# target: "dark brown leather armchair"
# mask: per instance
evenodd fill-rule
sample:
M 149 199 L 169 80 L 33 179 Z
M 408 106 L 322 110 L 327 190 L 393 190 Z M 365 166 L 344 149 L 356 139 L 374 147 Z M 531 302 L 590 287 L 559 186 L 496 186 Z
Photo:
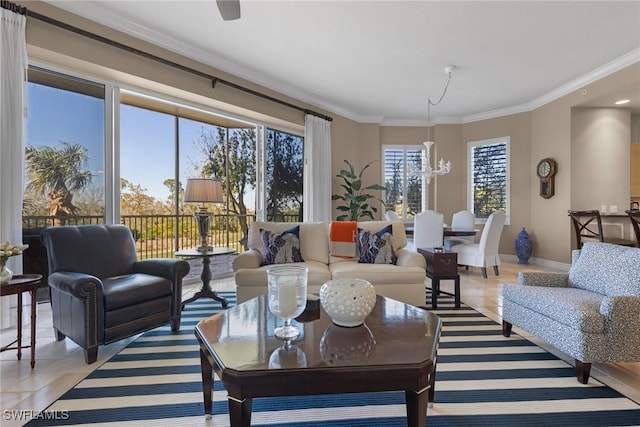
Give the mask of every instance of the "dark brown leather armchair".
M 182 280 L 189 271 L 189 264 L 185 260 L 169 259 L 153 259 L 137 260 L 135 244 L 131 231 L 124 225 L 81 225 L 50 227 L 44 230 L 42 238 L 48 253 L 49 271 L 48 282 L 50 286 L 53 325 L 58 341 L 68 337 L 85 350 L 85 359 L 88 364 L 96 362 L 98 346 L 110 343 L 170 323 L 173 331 L 180 330 Z

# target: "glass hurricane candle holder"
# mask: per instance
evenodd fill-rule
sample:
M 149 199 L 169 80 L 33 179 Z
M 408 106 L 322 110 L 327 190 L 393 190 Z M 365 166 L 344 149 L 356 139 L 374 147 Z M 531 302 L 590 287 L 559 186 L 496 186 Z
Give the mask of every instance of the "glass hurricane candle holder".
M 301 266 L 277 265 L 267 269 L 268 285 L 268 293 L 269 309 L 275 316 L 284 320 L 284 325 L 275 329 L 273 334 L 277 337 L 283 339 L 291 339 L 297 337 L 300 333 L 299 329 L 291 324 L 292 319 L 300 315 L 304 310 L 306 305 L 307 287 L 307 280 L 308 268 Z

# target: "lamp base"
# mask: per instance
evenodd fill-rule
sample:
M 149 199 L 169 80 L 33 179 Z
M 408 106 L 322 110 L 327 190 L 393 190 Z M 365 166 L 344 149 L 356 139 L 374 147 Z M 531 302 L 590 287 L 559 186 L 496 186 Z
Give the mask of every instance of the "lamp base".
M 208 244 L 208 237 L 211 224 L 211 213 L 204 211 L 200 211 L 193 213 L 197 220 L 199 232 L 201 239 L 200 245 L 197 249 L 198 252 L 207 252 L 213 250 L 213 247 Z

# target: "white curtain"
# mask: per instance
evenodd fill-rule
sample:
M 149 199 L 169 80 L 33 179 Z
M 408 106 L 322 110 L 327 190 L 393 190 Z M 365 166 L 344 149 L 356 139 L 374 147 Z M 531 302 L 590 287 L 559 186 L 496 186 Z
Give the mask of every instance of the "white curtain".
M 9 240 L 14 244 L 22 242 L 22 207 L 25 145 L 24 138 L 25 85 L 26 68 L 28 64 L 25 33 L 26 16 L 0 8 L 0 170 L 0 241 Z M 2 300 L 2 315 L 0 322 L 2 328 L 9 327 L 16 317 L 10 314 L 10 300 L 6 296 Z M 22 256 L 9 257 L 7 265 L 16 274 L 22 273 Z
M 307 114 L 305 118 L 304 164 L 303 193 L 303 221 L 308 222 L 324 222 L 328 224 L 332 220 L 331 203 L 331 145 L 330 122 L 314 115 Z

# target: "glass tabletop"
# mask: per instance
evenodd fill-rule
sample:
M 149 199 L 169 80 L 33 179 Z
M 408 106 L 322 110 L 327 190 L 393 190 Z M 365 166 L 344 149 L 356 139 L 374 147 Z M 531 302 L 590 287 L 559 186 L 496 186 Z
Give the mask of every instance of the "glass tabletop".
M 440 330 L 440 318 L 425 310 L 377 295 L 375 308 L 363 325 L 352 328 L 341 327 L 333 324 L 328 316 L 321 308 L 315 312 L 306 312 L 298 318 L 315 319 L 308 321 L 294 321 L 301 331 L 301 335 L 293 340 L 289 348 L 272 333 L 283 321 L 273 316 L 269 310 L 266 296 L 260 296 L 199 322 L 197 331 L 221 368 L 247 372 L 278 369 L 302 369 L 325 368 L 333 366 L 379 366 L 405 364 L 418 364 L 434 355 Z

